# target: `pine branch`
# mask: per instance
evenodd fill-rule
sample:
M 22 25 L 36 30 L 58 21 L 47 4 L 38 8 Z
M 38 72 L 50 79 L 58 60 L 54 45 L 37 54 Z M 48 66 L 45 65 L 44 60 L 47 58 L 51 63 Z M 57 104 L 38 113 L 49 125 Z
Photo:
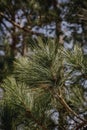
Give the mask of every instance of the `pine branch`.
M 36 32 L 33 31 L 28 29 L 28 28 L 23 27 L 18 24 L 17 23 L 6 16 L 5 15 L 3 12 L 0 12 L 0 16 L 4 17 L 7 21 L 8 21 L 14 26 L 15 26 L 20 29 L 32 35 L 43 36 L 43 34 Z
M 29 109 L 27 110 L 26 111 L 27 117 L 31 117 L 37 125 L 41 127 L 42 129 L 43 130 L 47 130 L 47 128 L 43 125 L 40 123 L 40 121 L 35 118 Z
M 53 96 L 64 106 L 67 111 L 75 116 L 80 120 L 84 122 L 87 122 L 86 120 L 82 118 L 78 115 L 76 114 L 78 113 L 74 113 L 76 112 L 72 110 L 66 102 L 62 96 L 61 92 L 59 93 L 56 92 L 56 90 L 54 90 L 54 95 Z

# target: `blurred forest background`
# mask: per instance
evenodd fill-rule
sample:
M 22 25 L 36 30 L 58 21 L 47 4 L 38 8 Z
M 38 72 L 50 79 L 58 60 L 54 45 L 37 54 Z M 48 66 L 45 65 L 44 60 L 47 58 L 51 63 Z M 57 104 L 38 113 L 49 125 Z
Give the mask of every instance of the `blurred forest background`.
M 87 130 L 87 1 L 85 0 L 0 0 L 0 123 L 0 130 Z

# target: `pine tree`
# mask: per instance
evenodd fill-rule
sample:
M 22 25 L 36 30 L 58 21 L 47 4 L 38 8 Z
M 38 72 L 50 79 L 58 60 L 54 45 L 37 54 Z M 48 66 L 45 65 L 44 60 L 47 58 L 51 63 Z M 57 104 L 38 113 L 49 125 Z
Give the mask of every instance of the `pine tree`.
M 53 23 L 54 23 L 56 27 L 55 27 L 54 31 L 56 31 L 56 35 L 58 39 L 61 32 L 61 18 L 60 16 L 61 10 L 60 10 L 58 2 L 55 0 L 50 0 L 50 2 L 45 0 L 41 1 L 42 0 L 37 1 L 33 0 L 27 1 L 28 0 L 23 1 L 19 0 L 1 0 L 0 5 L 0 24 L 1 32 L 6 39 L 8 38 L 8 40 L 10 39 L 12 42 L 10 46 L 11 46 L 11 52 L 14 57 L 18 51 L 21 55 L 25 55 L 24 52 L 26 49 L 27 43 L 29 44 L 30 43 L 26 41 L 28 41 L 32 40 L 32 36 L 35 35 L 40 35 L 44 36 L 47 34 L 43 34 L 43 35 L 37 31 L 33 31 L 31 30 L 35 27 L 40 28 L 40 27 L 44 27 Z M 52 33 L 53 29 L 47 29 L 51 32 L 49 33 Z M 21 47 L 16 47 L 20 44 L 18 43 L 21 43 Z M 8 36 L 9 35 L 10 38 L 9 39 Z M 24 21 L 26 22 L 23 22 Z
M 58 3 L 56 0 L 50 0 L 50 2 L 45 0 L 41 1 L 42 0 L 37 1 L 33 0 L 11 0 L 1 0 L 0 3 L 0 37 L 2 37 L 2 41 L 0 41 L 0 44 L 2 44 L 3 48 L 4 49 L 0 48 L 1 51 L 4 51 L 5 55 L 2 57 L 0 56 L 2 60 L 0 61 L 0 65 L 4 64 L 0 71 L 1 73 L 1 80 L 7 75 L 10 67 L 12 68 L 13 66 L 13 62 L 15 59 L 15 57 L 25 56 L 29 51 L 29 48 L 33 46 L 35 44 L 34 39 L 35 36 L 36 38 L 39 34 L 44 39 L 46 40 L 47 38 L 46 33 L 44 34 L 38 32 L 38 28 L 44 28 L 45 26 L 46 31 L 49 31 L 50 35 L 53 31 L 56 32 L 56 39 L 60 39 L 59 38 L 61 31 L 61 27 L 60 29 L 61 23 L 60 15 L 61 11 Z M 57 27 L 50 29 L 46 27 L 52 24 Z M 32 29 L 36 27 L 37 28 L 36 31 L 32 30 Z M 6 71 L 6 75 L 5 73 Z

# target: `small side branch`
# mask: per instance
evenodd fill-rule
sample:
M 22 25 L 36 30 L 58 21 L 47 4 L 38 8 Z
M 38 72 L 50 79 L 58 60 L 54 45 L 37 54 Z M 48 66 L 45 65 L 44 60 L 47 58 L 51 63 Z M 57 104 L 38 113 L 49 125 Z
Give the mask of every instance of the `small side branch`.
M 18 24 L 17 23 L 6 16 L 5 15 L 3 12 L 0 12 L 0 16 L 4 17 L 7 21 L 8 21 L 14 26 L 15 26 L 20 29 L 30 34 L 39 36 L 40 35 L 44 36 L 43 35 L 43 34 L 36 32 L 33 31 L 28 29 L 28 28 L 23 27 Z
M 54 95 L 53 96 L 64 106 L 67 111 L 75 116 L 80 120 L 83 122 L 87 122 L 87 120 L 84 119 L 79 116 L 76 112 L 72 110 L 63 98 L 61 92 L 57 93 L 54 89 Z

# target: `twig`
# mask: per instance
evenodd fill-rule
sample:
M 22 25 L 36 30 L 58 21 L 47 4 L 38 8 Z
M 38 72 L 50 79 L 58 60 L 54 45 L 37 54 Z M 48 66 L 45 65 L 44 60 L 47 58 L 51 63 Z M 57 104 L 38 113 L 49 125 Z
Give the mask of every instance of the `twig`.
M 17 23 L 6 16 L 5 15 L 3 12 L 0 12 L 0 16 L 4 17 L 5 19 L 18 28 L 31 34 L 38 35 L 38 36 L 41 35 L 43 36 L 43 34 L 36 32 L 33 31 L 28 29 L 28 28 L 23 27 L 18 24 Z
M 58 100 L 59 100 L 60 103 L 65 107 L 67 111 L 75 116 L 80 120 L 83 122 L 87 122 L 84 118 L 83 120 L 79 115 L 76 115 L 78 114 L 74 112 L 76 111 L 73 111 L 62 97 L 62 96 L 61 92 L 57 93 L 54 89 L 54 95 L 53 96 Z

